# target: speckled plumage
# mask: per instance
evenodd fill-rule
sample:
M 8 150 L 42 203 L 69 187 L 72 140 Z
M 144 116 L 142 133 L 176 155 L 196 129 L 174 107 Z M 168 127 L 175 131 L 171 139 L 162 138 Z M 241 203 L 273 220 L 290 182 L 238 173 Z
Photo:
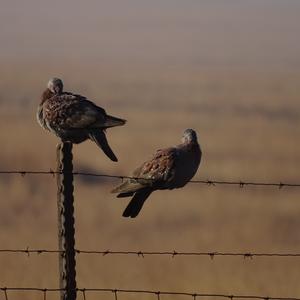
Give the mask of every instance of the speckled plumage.
M 126 121 L 122 119 L 107 115 L 104 109 L 95 105 L 95 104 L 83 96 L 67 92 L 63 92 L 63 84 L 61 80 L 56 78 L 54 78 L 49 81 L 47 89 L 43 92 L 40 104 L 38 107 L 37 118 L 40 125 L 45 129 L 50 131 L 59 137 L 63 141 L 68 141 L 74 143 L 80 143 L 88 139 L 90 139 L 98 145 L 111 160 L 116 161 L 118 160 L 109 146 L 105 134 L 105 129 L 116 126 L 120 126 L 124 125 Z
M 153 191 L 158 190 L 181 188 L 191 180 L 197 171 L 201 160 L 201 150 L 197 140 L 196 132 L 191 129 L 186 129 L 183 135 L 182 143 L 174 147 L 158 150 L 151 159 L 145 162 L 133 172 L 132 176 L 133 178 L 128 179 L 111 191 L 114 193 L 118 193 L 118 197 L 133 197 L 123 213 L 123 217 L 136 217 L 140 211 L 145 201 Z

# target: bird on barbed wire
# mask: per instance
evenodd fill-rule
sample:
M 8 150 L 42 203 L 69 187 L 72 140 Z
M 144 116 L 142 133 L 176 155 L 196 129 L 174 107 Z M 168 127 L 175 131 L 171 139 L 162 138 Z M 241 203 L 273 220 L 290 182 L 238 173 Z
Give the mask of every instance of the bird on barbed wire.
M 63 91 L 63 83 L 61 79 L 57 78 L 53 78 L 48 81 L 47 89 L 43 92 L 37 112 L 37 119 L 40 126 L 56 135 L 64 142 L 71 142 L 77 144 L 89 139 L 95 142 L 112 161 L 117 161 L 117 158 L 109 145 L 105 134 L 105 130 L 110 127 L 121 126 L 125 124 L 126 120 L 109 115 L 106 112 L 103 108 L 99 107 L 85 97 L 77 94 Z
M 191 129 L 186 129 L 183 134 L 181 142 L 179 145 L 173 147 L 157 150 L 153 157 L 144 163 L 134 171 L 132 177 L 127 179 L 122 183 L 111 191 L 113 193 L 118 193 L 117 198 L 128 197 L 134 196 L 133 197 L 126 208 L 123 213 L 123 217 L 128 217 L 135 218 L 139 213 L 145 201 L 153 191 L 158 190 L 181 188 L 189 182 L 197 172 L 201 159 L 202 154 L 200 146 L 197 139 L 197 135 L 195 131 Z

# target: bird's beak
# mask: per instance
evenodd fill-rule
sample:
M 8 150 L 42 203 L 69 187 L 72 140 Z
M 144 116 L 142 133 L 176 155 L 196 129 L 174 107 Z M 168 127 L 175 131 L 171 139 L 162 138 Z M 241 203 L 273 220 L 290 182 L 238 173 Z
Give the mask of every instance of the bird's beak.
M 61 92 L 59 87 L 56 87 L 54 88 L 55 94 L 60 94 Z

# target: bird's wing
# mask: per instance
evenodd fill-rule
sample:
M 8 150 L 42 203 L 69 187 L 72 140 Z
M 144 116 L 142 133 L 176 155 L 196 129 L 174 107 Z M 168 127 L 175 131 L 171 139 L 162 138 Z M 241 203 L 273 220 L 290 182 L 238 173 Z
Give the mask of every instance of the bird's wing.
M 134 173 L 135 176 L 149 180 L 153 185 L 170 181 L 175 174 L 175 169 L 177 153 L 177 149 L 173 147 L 169 148 L 157 150 L 153 157 L 148 161 L 146 162 L 139 168 Z
M 145 162 L 133 172 L 132 177 L 126 180 L 121 184 L 115 188 L 110 192 L 114 193 L 129 194 L 149 187 L 154 189 L 159 186 L 167 184 L 173 177 L 175 174 L 175 165 L 177 153 L 175 148 L 166 148 L 168 149 L 158 150 L 151 159 Z
M 60 95 L 55 95 L 46 102 L 45 103 L 45 110 L 46 118 L 50 120 L 54 123 L 62 128 L 67 129 L 84 129 L 96 127 L 99 127 L 99 123 L 105 123 L 106 118 L 106 114 L 105 110 L 97 106 L 88 100 L 84 97 L 79 95 L 69 93 L 65 93 Z

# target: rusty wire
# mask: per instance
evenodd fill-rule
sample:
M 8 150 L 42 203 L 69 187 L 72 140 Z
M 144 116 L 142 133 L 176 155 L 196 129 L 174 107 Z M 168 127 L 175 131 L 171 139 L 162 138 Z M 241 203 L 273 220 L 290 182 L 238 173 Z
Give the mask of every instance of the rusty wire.
M 174 251 L 146 251 L 138 250 L 140 251 L 116 250 L 118 251 L 110 250 L 92 250 L 74 249 L 77 255 L 83 254 L 90 255 L 100 255 L 104 256 L 109 255 L 123 255 L 134 256 L 143 258 L 146 256 L 168 256 L 174 258 L 178 256 L 206 256 L 212 259 L 218 256 L 222 256 L 226 257 L 235 256 L 251 259 L 257 257 L 300 257 L 300 253 L 295 253 L 257 252 L 229 252 L 211 251 L 207 252 L 201 251 L 195 251 L 187 252 L 172 250 Z M 57 250 L 53 249 L 31 249 L 28 247 L 24 249 L 0 249 L 0 253 L 15 253 L 26 254 L 28 257 L 31 254 L 57 254 L 64 253 L 64 251 Z
M 195 184 L 201 184 L 210 186 L 223 185 L 238 186 L 241 188 L 248 186 L 274 187 L 281 189 L 285 187 L 300 187 L 300 183 L 276 182 L 258 182 L 239 180 L 238 181 L 234 180 L 233 181 L 227 180 L 211 180 L 208 179 L 204 180 L 192 180 L 188 182 Z M 61 174 L 61 172 L 50 170 L 48 171 L 42 171 L 20 170 L 0 170 L 0 174 L 7 175 L 19 174 L 23 177 L 26 175 L 52 175 L 53 177 L 57 174 Z M 121 179 L 131 179 L 140 180 L 138 179 L 146 180 L 145 178 L 141 178 L 129 176 L 119 175 L 100 174 L 96 173 L 91 173 L 75 171 L 71 173 L 75 176 L 80 176 L 99 177 Z
M 175 295 L 188 296 L 194 299 L 202 297 L 214 297 L 232 299 L 249 299 L 272 300 L 300 300 L 300 298 L 294 297 L 282 297 L 257 295 L 235 294 L 208 293 L 192 292 L 186 292 L 164 291 L 158 291 L 150 290 L 142 289 L 144 290 L 132 289 L 122 289 L 100 288 L 76 288 L 76 292 L 80 292 L 84 294 L 84 296 L 86 292 L 109 292 L 114 294 L 117 300 L 117 294 L 125 293 L 136 294 L 151 294 L 159 298 L 164 295 Z M 6 299 L 8 299 L 8 292 L 19 291 L 25 292 L 32 291 L 43 293 L 44 297 L 47 293 L 52 292 L 58 292 L 63 291 L 66 289 L 56 288 L 48 288 L 26 287 L 0 287 L 0 290 L 3 291 L 6 296 Z
M 300 253 L 269 253 L 247 252 L 221 252 L 217 251 L 205 252 L 195 252 L 197 251 L 189 252 L 183 252 L 172 250 L 174 251 L 118 251 L 114 251 L 108 250 L 104 251 L 82 250 L 76 249 L 76 254 L 100 254 L 104 256 L 107 255 L 133 255 L 138 257 L 153 256 L 169 256 L 173 258 L 177 256 L 207 256 L 212 259 L 217 256 L 239 256 L 244 258 L 265 257 L 300 257 Z

